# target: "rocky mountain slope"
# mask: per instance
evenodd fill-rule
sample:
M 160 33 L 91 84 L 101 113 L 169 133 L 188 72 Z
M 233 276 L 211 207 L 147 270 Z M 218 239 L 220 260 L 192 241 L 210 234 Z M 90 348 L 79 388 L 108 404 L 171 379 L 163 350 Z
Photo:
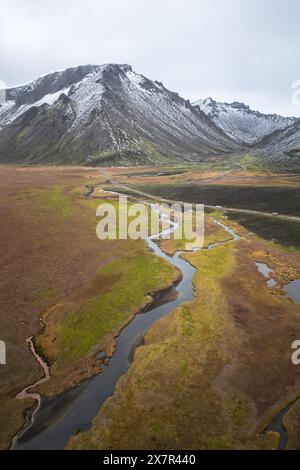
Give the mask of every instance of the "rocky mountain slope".
M 288 127 L 282 130 L 278 130 L 266 136 L 257 144 L 256 148 L 264 150 L 269 153 L 282 154 L 287 154 L 292 157 L 295 156 L 295 157 L 300 156 L 300 121 L 298 120 Z
M 277 130 L 284 129 L 295 123 L 296 119 L 292 117 L 285 117 L 275 114 L 263 114 L 257 111 L 252 110 L 249 106 L 239 102 L 227 103 L 222 103 L 215 101 L 211 98 L 197 101 L 193 105 L 204 112 L 211 120 L 229 136 L 237 141 L 251 145 L 255 144 L 267 135 L 272 133 Z
M 152 81 L 134 72 L 129 65 L 108 64 L 82 66 L 48 74 L 28 84 L 6 90 L 6 101 L 0 108 L 0 162 L 45 163 L 72 163 L 98 165 L 156 164 L 174 161 L 199 161 L 213 155 L 240 150 L 243 146 L 216 126 L 199 107 L 192 105 L 177 94 L 166 89 L 160 82 Z

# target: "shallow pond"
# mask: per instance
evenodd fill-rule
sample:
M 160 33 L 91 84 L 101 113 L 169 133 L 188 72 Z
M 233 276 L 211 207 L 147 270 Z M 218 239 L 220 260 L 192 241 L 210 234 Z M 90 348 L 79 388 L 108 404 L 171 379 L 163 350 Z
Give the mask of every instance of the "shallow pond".
M 298 279 L 293 281 L 292 281 L 287 284 L 283 287 L 283 289 L 287 297 L 297 304 L 300 304 L 300 279 Z

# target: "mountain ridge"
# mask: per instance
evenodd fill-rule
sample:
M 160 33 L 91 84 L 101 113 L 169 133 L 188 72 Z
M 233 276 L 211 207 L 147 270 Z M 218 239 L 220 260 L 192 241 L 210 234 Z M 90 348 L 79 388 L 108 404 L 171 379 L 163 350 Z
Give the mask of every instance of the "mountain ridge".
M 286 117 L 276 114 L 266 114 L 256 110 L 252 110 L 249 105 L 235 101 L 231 103 L 221 102 L 217 102 L 211 98 L 207 98 L 193 103 L 194 106 L 199 107 L 206 115 L 212 119 L 215 124 L 231 137 L 240 142 L 247 144 L 251 146 L 256 144 L 266 136 L 279 129 L 285 129 L 296 122 L 298 118 L 292 117 Z
M 207 161 L 212 158 L 253 149 L 265 152 L 282 154 L 297 151 L 300 146 L 300 120 L 293 117 L 285 117 L 275 114 L 265 114 L 251 109 L 248 105 L 239 102 L 221 103 L 209 98 L 192 103 L 175 92 L 169 90 L 159 81 L 150 79 L 133 71 L 129 64 L 88 64 L 49 73 L 23 85 L 6 89 L 6 100 L 0 107 L 0 162 L 7 163 L 46 164 L 117 165 L 149 165 Z

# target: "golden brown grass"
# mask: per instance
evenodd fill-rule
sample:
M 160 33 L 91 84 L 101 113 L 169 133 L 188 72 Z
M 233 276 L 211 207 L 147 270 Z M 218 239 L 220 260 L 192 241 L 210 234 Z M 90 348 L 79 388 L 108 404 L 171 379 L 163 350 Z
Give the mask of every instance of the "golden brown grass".
M 24 420 L 23 412 L 30 404 L 30 400 L 17 401 L 15 396 L 20 390 L 37 380 L 42 372 L 26 345 L 26 338 L 37 333 L 41 327 L 39 319 L 43 317 L 48 324 L 37 342 L 38 347 L 53 366 L 52 374 L 58 378 L 45 384 L 42 390 L 45 394 L 55 393 L 94 372 L 96 361 L 92 359 L 97 349 L 112 342 L 112 337 L 129 317 L 150 299 L 144 294 L 168 286 L 177 276 L 177 272 L 146 251 L 145 242 L 99 241 L 95 233 L 96 223 L 95 210 L 100 201 L 84 199 L 85 185 L 104 181 L 97 170 L 74 168 L 24 168 L 0 167 L 1 185 L 0 189 L 1 271 L 0 325 L 1 337 L 7 344 L 7 366 L 1 366 L 0 448 L 5 448 Z M 134 270 L 145 270 L 125 300 L 126 276 L 129 282 L 134 283 Z M 74 355 L 73 343 L 79 344 L 80 357 Z M 124 295 L 117 296 L 115 292 L 124 286 Z M 91 328 L 91 324 L 97 324 L 97 329 Z M 78 342 L 78 327 L 81 334 Z M 109 304 L 110 310 L 105 308 Z
M 134 359 L 127 374 L 121 378 L 113 396 L 105 402 L 90 431 L 71 438 L 69 448 L 130 449 L 144 448 L 157 449 L 206 449 L 259 448 L 276 449 L 278 436 L 274 433 L 260 435 L 265 425 L 275 412 L 286 404 L 300 388 L 300 380 L 296 369 L 290 362 L 290 345 L 294 337 L 300 337 L 299 308 L 267 288 L 263 277 L 258 273 L 251 254 L 266 247 L 260 239 L 246 238 L 213 250 L 184 255 L 198 269 L 195 277 L 196 295 L 195 300 L 184 305 L 154 324 L 146 335 L 145 345 L 137 349 Z

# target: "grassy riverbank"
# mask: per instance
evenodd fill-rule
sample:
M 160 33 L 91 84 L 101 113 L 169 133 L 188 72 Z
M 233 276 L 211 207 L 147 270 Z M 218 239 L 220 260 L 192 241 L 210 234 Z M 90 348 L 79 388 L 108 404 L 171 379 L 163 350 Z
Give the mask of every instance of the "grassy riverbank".
M 279 404 L 287 401 L 286 386 L 290 391 L 290 397 L 300 386 L 297 371 L 290 362 L 289 350 L 286 346 L 294 335 L 300 335 L 300 329 L 298 320 L 299 308 L 291 305 L 288 301 L 266 287 L 264 278 L 258 273 L 251 255 L 263 246 L 260 241 L 242 240 L 218 247 L 213 250 L 193 253 L 184 256 L 198 269 L 194 279 L 196 291 L 195 300 L 184 305 L 154 324 L 146 335 L 144 346 L 137 349 L 134 359 L 127 374 L 121 378 L 113 396 L 107 400 L 89 431 L 72 438 L 69 444 L 69 448 L 130 449 L 144 448 L 157 449 L 191 449 L 276 448 L 277 436 L 272 434 L 261 436 L 260 429 Z M 276 390 L 272 385 L 275 380 L 277 384 Z
M 211 214 L 234 228 L 242 236 L 239 241 L 208 250 L 184 254 L 197 270 L 194 278 L 195 298 L 152 325 L 145 337 L 145 345 L 138 348 L 126 375 L 121 378 L 114 395 L 107 400 L 88 432 L 76 436 L 68 443 L 71 448 L 136 449 L 198 448 L 203 449 L 276 448 L 279 436 L 260 434 L 274 414 L 300 393 L 299 371 L 290 361 L 292 340 L 300 338 L 299 309 L 281 294 L 280 285 L 299 275 L 300 264 L 298 222 L 223 211 Z M 150 298 L 147 294 L 171 285 L 178 277 L 178 272 L 148 251 L 143 240 L 99 241 L 95 234 L 96 223 L 95 210 L 99 203 L 110 196 L 99 190 L 88 200 L 83 195 L 88 184 L 111 186 L 119 183 L 130 184 L 134 180 L 148 191 L 156 178 L 169 187 L 164 197 L 187 200 L 190 178 L 196 180 L 218 178 L 225 190 L 216 188 L 217 184 L 206 184 L 206 195 L 235 194 L 235 202 L 244 197 L 240 182 L 254 180 L 269 187 L 274 175 L 204 173 L 200 171 L 170 171 L 160 177 L 153 170 L 133 169 L 27 168 L 1 167 L 1 266 L 1 335 L 8 347 L 8 363 L 1 369 L 0 448 L 8 447 L 11 436 L 23 425 L 25 409 L 33 405 L 31 400 L 15 400 L 16 393 L 40 377 L 41 370 L 26 345 L 26 338 L 40 331 L 40 316 L 47 325 L 36 341 L 36 346 L 51 365 L 51 380 L 37 390 L 47 397 L 51 397 L 100 369 L 94 355 L 101 349 L 109 355 L 113 352 L 114 337 L 122 327 Z M 299 448 L 299 404 L 295 404 L 284 420 L 290 437 L 288 448 Z M 282 213 L 290 206 L 291 199 L 284 197 L 281 187 L 285 180 L 294 195 L 299 185 L 299 176 L 276 175 L 277 197 L 282 199 Z M 207 216 L 205 244 L 227 240 L 229 236 Z M 268 289 L 264 278 L 257 270 L 254 261 L 266 262 L 273 271 L 279 287 Z M 262 188 L 253 201 L 271 208 L 273 193 Z M 161 248 L 170 253 L 185 247 L 182 241 L 162 241 Z M 179 196 L 178 187 L 186 190 Z
M 1 368 L 0 447 L 5 448 L 24 421 L 23 411 L 32 405 L 32 400 L 18 400 L 14 397 L 20 390 L 34 382 L 41 376 L 42 371 L 27 347 L 26 338 L 39 332 L 41 316 L 46 325 L 41 335 L 35 337 L 36 348 L 51 365 L 51 380 L 39 388 L 46 397 L 69 387 L 82 378 L 99 369 L 94 354 L 104 347 L 110 354 L 113 347 L 113 337 L 128 319 L 150 300 L 148 292 L 155 292 L 172 284 L 178 277 L 178 272 L 167 263 L 160 260 L 148 251 L 144 240 L 98 240 L 95 231 L 98 220 L 94 214 L 101 200 L 85 199 L 86 185 L 103 181 L 96 170 L 72 168 L 1 168 L 1 258 L 1 284 L 2 288 L 0 325 L 1 337 L 7 344 L 7 365 Z
M 145 345 L 137 349 L 128 373 L 120 379 L 114 395 L 106 401 L 89 431 L 78 435 L 69 441 L 68 448 L 117 449 L 136 449 L 140 448 L 161 449 L 175 448 L 222 449 L 276 449 L 279 436 L 273 433 L 261 434 L 271 417 L 299 392 L 300 384 L 297 368 L 291 363 L 290 345 L 295 337 L 300 337 L 299 316 L 299 306 L 293 304 L 283 297 L 280 288 L 268 289 L 264 278 L 257 270 L 254 261 L 265 261 L 271 266 L 280 285 L 292 276 L 299 274 L 299 254 L 290 243 L 292 239 L 283 227 L 284 221 L 276 228 L 277 243 L 272 243 L 262 222 L 256 219 L 251 227 L 247 227 L 246 222 L 228 213 L 227 224 L 233 225 L 242 238 L 237 242 L 217 247 L 213 250 L 184 255 L 197 269 L 195 277 L 195 300 L 187 303 L 153 325 L 145 336 Z M 288 422 L 291 433 L 291 448 L 297 448 L 296 437 L 300 426 Z M 168 191 L 163 197 L 186 200 Z M 167 243 L 167 250 L 173 253 L 174 247 Z M 222 217 L 221 212 L 214 216 Z

